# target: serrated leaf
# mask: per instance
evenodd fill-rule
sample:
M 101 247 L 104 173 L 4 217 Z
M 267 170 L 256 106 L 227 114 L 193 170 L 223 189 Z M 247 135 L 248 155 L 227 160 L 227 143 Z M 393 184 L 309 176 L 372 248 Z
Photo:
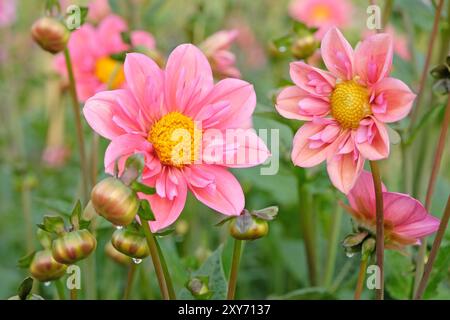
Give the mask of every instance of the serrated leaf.
M 18 289 L 18 295 L 21 301 L 22 300 L 26 300 L 27 297 L 30 293 L 32 289 L 33 285 L 33 281 L 35 281 L 30 277 L 28 277 L 24 279 Z
M 137 181 L 135 181 L 129 186 L 136 192 L 140 192 L 149 195 L 155 194 L 156 193 L 156 189 L 152 187 L 146 185 Z
M 151 210 L 149 202 L 145 199 L 141 199 L 140 202 L 140 207 L 138 211 L 138 213 L 139 217 L 143 220 L 150 221 L 154 221 L 155 219 L 155 218 Z
M 20 268 L 28 268 L 30 265 L 36 253 L 36 251 L 34 251 L 19 259 L 17 265 Z
M 264 220 L 270 221 L 274 219 L 278 213 L 279 208 L 276 206 L 273 206 L 269 207 L 257 210 L 254 210 L 250 213 L 253 215 Z

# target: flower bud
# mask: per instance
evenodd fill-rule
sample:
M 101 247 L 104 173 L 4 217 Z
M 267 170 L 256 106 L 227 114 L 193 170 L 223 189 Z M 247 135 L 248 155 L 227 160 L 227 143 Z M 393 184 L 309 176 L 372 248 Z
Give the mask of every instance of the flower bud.
M 139 201 L 135 192 L 118 179 L 110 177 L 99 182 L 92 190 L 91 197 L 92 204 L 97 213 L 115 225 L 121 226 L 125 226 L 131 223 L 135 219 L 139 206 Z
M 239 240 L 252 240 L 260 238 L 267 235 L 269 227 L 267 221 L 256 217 L 247 213 L 234 219 L 230 222 L 229 231 L 232 237 Z
M 209 289 L 207 283 L 206 279 L 203 279 L 195 277 L 195 278 L 190 279 L 186 286 L 191 293 L 194 297 L 200 300 L 205 300 L 209 298 L 212 294 Z
M 295 38 L 291 46 L 291 52 L 293 56 L 297 59 L 305 59 L 311 56 L 315 51 L 318 47 L 318 41 L 314 38 L 315 37 L 311 34 L 300 37 L 296 38 Z
M 362 247 L 361 252 L 363 256 L 368 258 L 374 251 L 376 247 L 376 241 L 375 239 L 370 237 L 371 238 L 366 239 L 362 244 Z
M 124 254 L 119 251 L 113 246 L 111 242 L 108 242 L 105 247 L 105 251 L 106 255 L 116 262 L 123 265 L 130 265 L 133 263 L 132 258 Z
M 70 33 L 64 24 L 57 20 L 53 18 L 49 17 L 44 17 L 39 19 L 32 25 L 31 32 L 34 41 L 40 45 L 42 49 L 51 53 L 55 54 L 63 51 L 69 39 Z
M 35 255 L 30 265 L 29 269 L 31 274 L 35 279 L 39 281 L 44 282 L 55 280 L 59 278 L 65 274 L 67 266 L 58 262 L 53 258 L 51 250 L 47 249 L 46 250 L 38 251 Z
M 342 245 L 346 248 L 354 247 L 360 245 L 368 235 L 368 232 L 364 231 L 356 234 L 351 234 L 345 237 L 342 243 Z
M 69 265 L 74 263 L 85 258 L 91 254 L 95 249 L 97 243 L 95 238 L 88 230 L 84 229 L 70 232 L 61 236 L 53 241 L 52 248 L 52 254 L 54 259 L 59 262 L 65 264 Z
M 140 259 L 144 258 L 149 255 L 149 251 L 145 237 L 136 231 L 125 229 L 118 229 L 112 234 L 111 242 L 115 249 L 124 254 L 128 256 L 133 258 Z

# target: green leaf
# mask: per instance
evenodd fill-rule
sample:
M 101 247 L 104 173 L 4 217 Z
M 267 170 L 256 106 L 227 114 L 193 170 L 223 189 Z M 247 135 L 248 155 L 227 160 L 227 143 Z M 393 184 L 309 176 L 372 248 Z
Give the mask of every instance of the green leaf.
M 390 296 L 396 299 L 409 299 L 409 294 L 412 287 L 414 275 L 413 268 L 410 257 L 406 256 L 400 252 L 391 250 L 386 250 L 385 255 L 385 280 L 386 290 L 389 292 Z
M 424 296 L 425 299 L 430 299 L 434 297 L 438 294 L 438 287 L 444 280 L 444 279 L 449 277 L 448 269 L 450 264 L 450 245 L 446 245 L 448 246 L 441 247 L 439 251 L 436 259 L 434 263 L 432 271 Z
M 73 226 L 77 229 L 79 228 L 80 220 L 81 220 L 82 208 L 80 200 L 78 200 L 75 205 L 71 213 L 70 220 Z
M 28 268 L 30 265 L 36 253 L 36 251 L 34 251 L 19 259 L 17 265 L 20 268 Z
M 33 281 L 35 281 L 30 277 L 26 277 L 21 284 L 18 289 L 18 295 L 21 301 L 22 300 L 26 300 L 32 289 L 33 285 Z
M 61 11 L 61 6 L 58 0 L 46 0 L 45 5 L 45 9 L 49 14 L 53 12 L 53 11 L 55 8 L 58 13 Z
M 123 63 L 124 62 L 126 57 L 127 51 L 121 51 L 123 52 L 115 53 L 111 54 L 110 56 L 113 60 L 118 61 Z
M 39 228 L 37 231 L 37 237 L 39 241 L 43 248 L 48 249 L 50 249 L 52 244 L 52 235 L 46 231 L 43 231 L 45 230 Z
M 203 279 L 207 278 L 209 280 L 208 285 L 211 295 L 210 300 L 222 300 L 226 298 L 227 290 L 227 281 L 224 272 L 222 262 L 222 255 L 223 245 L 221 245 L 212 253 L 199 269 L 195 271 L 191 274 L 191 278 L 198 278 Z M 185 288 L 180 290 L 179 295 L 177 295 L 179 299 L 184 299 L 191 300 L 196 299 L 189 290 Z
M 140 202 L 140 207 L 138 211 L 138 214 L 141 219 L 148 221 L 154 221 L 155 219 L 155 218 L 151 210 L 149 203 L 146 199 L 141 199 Z
M 133 44 L 132 43 L 131 38 L 131 33 L 128 31 L 123 31 L 125 32 L 121 32 L 121 37 L 123 42 L 129 45 Z
M 140 192 L 149 195 L 155 194 L 156 193 L 156 189 L 152 187 L 146 185 L 137 181 L 133 181 L 130 186 L 135 192 Z
M 86 21 L 88 15 L 89 9 L 88 7 L 82 6 L 80 8 L 80 21 L 81 25 L 80 26 L 84 24 Z
M 59 216 L 50 216 L 46 215 L 47 216 L 44 216 L 43 222 L 42 224 L 38 224 L 38 227 L 50 233 L 56 234 L 60 234 L 64 232 L 65 230 L 64 219 Z
M 410 135 L 407 140 L 406 139 L 405 145 L 409 145 L 414 141 L 416 137 L 425 126 L 439 113 L 444 109 L 445 105 L 441 105 L 434 108 L 433 108 L 428 112 L 420 119 L 418 123 L 413 129 Z

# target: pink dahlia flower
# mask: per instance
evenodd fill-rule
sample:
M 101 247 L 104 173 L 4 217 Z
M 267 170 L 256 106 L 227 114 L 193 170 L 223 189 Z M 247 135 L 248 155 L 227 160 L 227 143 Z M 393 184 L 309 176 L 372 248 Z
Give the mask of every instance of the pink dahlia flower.
M 15 22 L 16 18 L 16 0 L 0 0 L 0 27 L 5 27 L 10 25 Z
M 161 70 L 156 63 L 145 55 L 134 53 L 127 54 L 124 67 L 126 85 L 124 89 L 100 92 L 86 102 L 84 112 L 86 120 L 95 131 L 111 141 L 105 155 L 105 167 L 108 174 L 113 172 L 115 161 L 118 160 L 120 170 L 123 166 L 126 158 L 135 153 L 143 154 L 145 158 L 145 167 L 142 177 L 142 182 L 156 188 L 156 195 L 139 195 L 148 199 L 156 219 L 150 223 L 151 230 L 156 231 L 171 225 L 179 216 L 185 204 L 188 189 L 200 201 L 213 209 L 226 215 L 239 215 L 244 207 L 244 196 L 242 188 L 236 178 L 228 171 L 227 167 L 249 167 L 257 165 L 265 161 L 269 154 L 268 149 L 253 129 L 247 129 L 256 104 L 256 96 L 252 85 L 239 79 L 225 79 L 214 85 L 211 68 L 207 59 L 201 51 L 193 45 L 186 44 L 179 46 L 173 51 L 168 59 L 165 70 Z
M 359 44 L 354 51 L 338 29 L 332 28 L 325 36 L 321 45 L 321 54 L 329 72 L 318 69 L 300 61 L 291 63 L 290 74 L 295 86 L 285 88 L 278 96 L 276 107 L 279 113 L 286 118 L 307 121 L 297 132 L 293 140 L 292 160 L 295 165 L 302 167 L 312 167 L 326 160 L 328 172 L 332 183 L 344 193 L 349 193 L 362 170 L 365 159 L 376 160 L 386 158 L 389 153 L 389 139 L 386 124 L 401 120 L 409 113 L 415 96 L 406 84 L 397 79 L 389 77 L 392 61 L 393 49 L 391 37 L 387 34 L 379 34 L 371 36 Z
M 318 28 L 316 35 L 317 39 L 322 39 L 325 33 L 333 26 L 341 28 L 348 25 L 352 16 L 352 12 L 353 8 L 351 3 L 347 0 L 293 0 L 289 7 L 289 12 L 292 18 L 301 22 L 311 28 Z
M 213 72 L 220 78 L 232 77 L 233 78 L 240 78 L 241 75 L 239 70 L 235 67 L 236 57 L 229 49 L 238 36 L 238 30 L 224 30 L 213 34 L 204 41 L 200 46 L 200 47 L 210 62 Z
M 408 44 L 408 40 L 407 40 L 406 36 L 402 35 L 401 33 L 397 32 L 393 26 L 388 25 L 385 29 L 384 31 L 390 35 L 391 35 L 392 39 L 393 39 L 394 53 L 398 55 L 401 58 L 406 61 L 410 61 L 411 59 L 411 55 Z M 369 37 L 374 34 L 375 34 L 375 31 L 366 31 L 362 34 L 364 39 Z
M 395 249 L 400 249 L 406 245 L 420 244 L 420 239 L 433 233 L 438 229 L 440 223 L 439 219 L 429 214 L 420 202 L 406 194 L 386 191 L 386 186 L 382 185 L 384 210 L 384 221 L 385 243 L 386 248 Z M 344 206 L 360 226 L 375 234 L 376 232 L 376 206 L 373 179 L 371 174 L 368 171 L 363 171 L 352 190 L 348 194 L 349 207 Z
M 130 49 L 129 45 L 123 42 L 121 33 L 128 30 L 126 22 L 121 18 L 115 15 L 111 15 L 106 18 L 96 27 L 89 24 L 85 24 L 79 29 L 73 32 L 68 44 L 72 61 L 79 100 L 84 101 L 98 92 L 105 90 L 109 87 L 115 89 L 123 87 L 125 79 L 123 68 L 123 64 L 119 61 L 112 58 L 113 54 L 119 53 Z M 133 31 L 131 34 L 131 42 L 133 46 L 143 46 L 149 49 L 153 49 L 156 44 L 152 35 L 143 31 Z M 60 54 L 55 59 L 55 67 L 60 74 L 67 78 L 66 66 L 64 56 Z

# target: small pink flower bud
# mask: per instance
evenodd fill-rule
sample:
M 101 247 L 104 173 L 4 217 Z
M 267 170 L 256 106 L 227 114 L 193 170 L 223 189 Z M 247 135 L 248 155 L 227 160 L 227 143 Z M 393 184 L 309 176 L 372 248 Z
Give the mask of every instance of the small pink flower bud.
M 119 251 L 113 246 L 111 242 L 108 242 L 105 247 L 105 251 L 106 255 L 116 262 L 120 264 L 125 266 L 130 265 L 133 263 L 132 258 L 124 254 Z
M 124 254 L 128 256 L 133 258 L 140 259 L 147 257 L 149 254 L 149 249 L 145 237 L 137 231 L 130 230 L 126 229 L 118 229 L 112 234 L 111 242 L 115 249 Z
M 95 238 L 88 230 L 85 229 L 69 232 L 54 240 L 52 246 L 52 254 L 54 259 L 58 262 L 69 265 L 74 263 L 85 258 L 91 254 L 95 250 L 97 242 Z
M 31 32 L 33 38 L 35 42 L 39 44 L 41 48 L 53 54 L 63 51 L 69 39 L 70 33 L 68 29 L 59 21 L 53 18 L 48 17 L 44 17 L 39 19 L 32 25 Z
M 51 250 L 45 249 L 47 250 L 37 251 L 30 265 L 29 269 L 31 274 L 35 279 L 39 281 L 44 282 L 55 280 L 59 278 L 64 275 L 66 270 L 67 266 L 56 261 L 52 256 Z

